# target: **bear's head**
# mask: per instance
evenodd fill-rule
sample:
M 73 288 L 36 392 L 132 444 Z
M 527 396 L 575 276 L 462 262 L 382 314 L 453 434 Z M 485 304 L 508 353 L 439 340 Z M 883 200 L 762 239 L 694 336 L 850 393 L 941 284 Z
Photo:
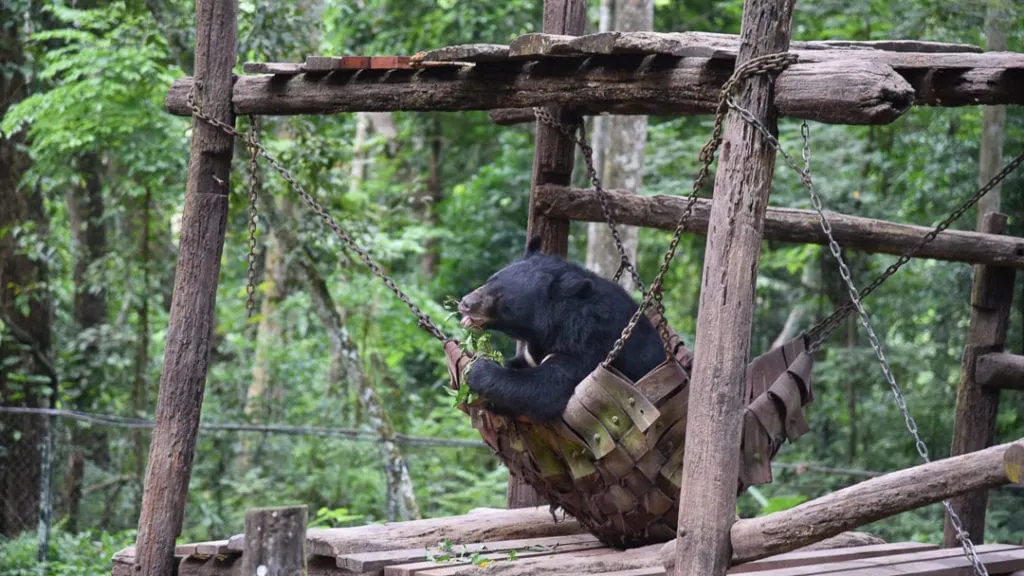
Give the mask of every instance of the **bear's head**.
M 540 252 L 541 237 L 534 237 L 528 244 L 524 256 L 496 272 L 481 286 L 461 299 L 458 309 L 462 316 L 461 324 L 467 328 L 492 329 L 506 334 L 514 338 L 528 341 L 547 340 L 557 327 L 553 325 L 553 318 L 564 318 L 568 307 L 574 306 L 594 293 L 594 283 L 587 271 L 560 258 Z

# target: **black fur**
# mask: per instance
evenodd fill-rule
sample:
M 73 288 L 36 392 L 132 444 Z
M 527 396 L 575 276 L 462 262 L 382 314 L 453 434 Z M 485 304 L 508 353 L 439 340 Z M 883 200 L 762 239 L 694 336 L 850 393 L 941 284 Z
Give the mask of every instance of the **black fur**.
M 577 384 L 605 358 L 638 306 L 626 291 L 617 284 L 573 263 L 539 252 L 540 238 L 533 238 L 522 257 L 491 276 L 485 284 L 465 297 L 460 304 L 464 325 L 496 330 L 526 343 L 527 353 L 538 366 L 531 366 L 526 357 L 519 355 L 507 361 L 504 367 L 495 362 L 481 358 L 473 364 L 468 374 L 468 387 L 488 401 L 493 411 L 512 417 L 525 416 L 535 422 L 549 422 L 560 418 Z M 635 381 L 666 359 L 659 335 L 644 315 L 612 367 Z

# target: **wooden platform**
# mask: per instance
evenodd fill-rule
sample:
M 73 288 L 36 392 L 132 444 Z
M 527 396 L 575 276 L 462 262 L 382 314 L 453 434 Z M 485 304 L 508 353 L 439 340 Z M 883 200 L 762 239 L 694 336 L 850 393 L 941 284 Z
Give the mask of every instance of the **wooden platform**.
M 555 521 L 546 507 L 514 510 L 483 509 L 461 516 L 337 529 L 309 529 L 306 544 L 310 576 L 453 576 L 488 573 L 512 576 L 535 574 L 630 576 L 659 576 L 665 574 L 660 555 L 662 544 L 623 551 L 606 548 L 571 518 Z M 833 576 L 970 574 L 970 565 L 960 549 L 942 548 L 932 544 L 904 542 L 829 549 L 801 550 L 734 566 L 728 573 L 756 576 L 807 576 L 826 573 Z M 179 576 L 240 576 L 244 535 L 237 535 L 227 540 L 181 545 L 176 550 Z M 992 576 L 1024 571 L 1024 545 L 989 544 L 977 547 L 979 555 Z M 134 575 L 135 548 L 126 548 L 113 557 L 112 576 Z

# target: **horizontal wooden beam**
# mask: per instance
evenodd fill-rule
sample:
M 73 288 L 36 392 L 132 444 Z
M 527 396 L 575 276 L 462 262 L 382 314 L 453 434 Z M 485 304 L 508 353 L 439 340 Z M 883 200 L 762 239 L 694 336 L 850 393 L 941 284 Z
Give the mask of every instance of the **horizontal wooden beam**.
M 734 562 L 744 562 L 790 551 L 868 523 L 974 490 L 987 489 L 1014 482 L 1019 476 L 1024 457 L 1024 439 L 975 452 L 932 462 L 871 479 L 786 510 L 755 518 L 738 520 L 731 528 Z
M 971 263 L 1003 266 L 1024 269 L 1024 239 L 969 231 L 946 230 L 920 250 L 916 257 Z M 835 239 L 844 247 L 868 252 L 900 255 L 917 244 L 932 228 L 902 224 L 826 211 Z M 609 190 L 609 204 L 616 219 L 626 225 L 673 230 L 687 202 L 686 197 L 674 196 L 633 194 L 628 191 Z M 594 190 L 557 187 L 544 187 L 537 190 L 537 209 L 549 216 L 589 222 L 604 222 L 598 193 Z M 764 238 L 768 240 L 798 243 L 826 244 L 827 240 L 815 211 L 785 208 L 769 207 L 765 218 Z M 688 232 L 706 235 L 710 211 L 711 200 L 698 199 L 686 226 Z
M 580 114 L 612 113 L 617 114 L 692 115 L 713 113 L 722 87 L 732 73 L 731 61 L 696 58 L 625 56 L 606 56 L 583 59 L 554 59 L 479 63 L 474 67 L 409 70 L 338 70 L 328 73 L 306 73 L 298 75 L 243 75 L 234 84 L 233 104 L 236 115 L 274 115 L 319 114 L 364 111 L 455 111 L 564 106 Z M 885 64 L 855 60 L 792 64 L 776 81 L 775 104 L 781 115 L 834 124 L 884 124 L 892 122 L 912 106 L 914 87 Z M 192 85 L 192 77 L 176 79 L 169 91 L 165 104 L 172 115 L 190 115 L 186 100 Z
M 1008 353 L 990 353 L 980 356 L 977 360 L 975 366 L 975 381 L 982 386 L 992 388 L 1024 390 L 1024 356 Z

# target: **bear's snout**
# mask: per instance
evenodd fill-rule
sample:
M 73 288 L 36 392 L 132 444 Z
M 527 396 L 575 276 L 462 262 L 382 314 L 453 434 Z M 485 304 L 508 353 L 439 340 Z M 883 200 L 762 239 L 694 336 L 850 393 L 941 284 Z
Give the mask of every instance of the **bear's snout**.
M 489 292 L 486 284 L 463 297 L 460 301 L 458 306 L 458 310 L 463 316 L 461 322 L 464 327 L 483 327 L 486 322 L 493 319 L 492 317 L 495 306 L 495 296 Z

